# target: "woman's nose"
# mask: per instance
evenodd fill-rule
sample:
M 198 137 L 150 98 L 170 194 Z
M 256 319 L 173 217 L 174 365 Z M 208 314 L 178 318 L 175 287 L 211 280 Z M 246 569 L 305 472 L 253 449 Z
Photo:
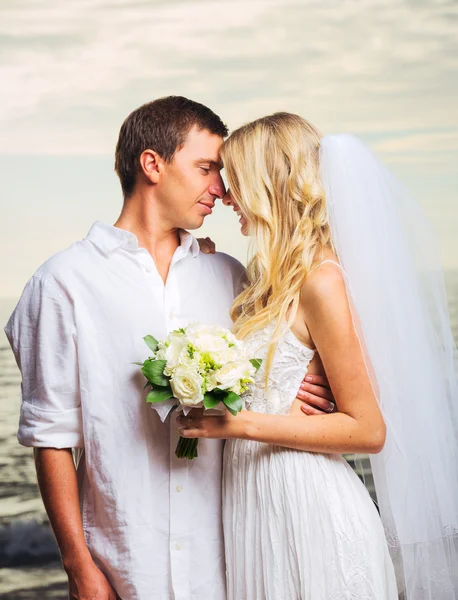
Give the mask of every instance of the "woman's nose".
M 226 206 L 231 206 L 232 204 L 232 198 L 229 189 L 222 199 L 223 204 Z

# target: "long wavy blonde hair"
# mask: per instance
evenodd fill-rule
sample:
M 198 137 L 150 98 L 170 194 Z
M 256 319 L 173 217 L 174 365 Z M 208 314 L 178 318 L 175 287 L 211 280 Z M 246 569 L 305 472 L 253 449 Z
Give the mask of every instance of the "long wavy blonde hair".
M 291 325 L 297 312 L 301 288 L 307 276 L 326 248 L 332 248 L 325 194 L 321 183 L 319 165 L 320 133 L 314 126 L 299 116 L 281 112 L 257 120 L 234 131 L 222 148 L 222 157 L 232 197 L 248 221 L 249 234 L 254 237 L 255 253 L 248 266 L 248 286 L 234 301 L 231 311 L 235 331 L 241 339 L 276 319 L 276 323 L 267 357 L 266 378 L 269 373 L 277 344 L 285 324 Z

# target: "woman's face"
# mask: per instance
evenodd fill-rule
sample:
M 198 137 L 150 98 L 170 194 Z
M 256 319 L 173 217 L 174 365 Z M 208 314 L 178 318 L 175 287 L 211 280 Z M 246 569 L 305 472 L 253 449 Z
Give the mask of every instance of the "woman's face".
M 234 211 L 236 212 L 239 217 L 240 227 L 241 225 L 241 231 L 242 235 L 247 236 L 249 235 L 248 228 L 248 222 L 246 218 L 242 213 L 240 207 L 236 203 L 233 198 L 229 189 L 225 195 L 222 199 L 224 205 L 229 207 L 232 206 Z

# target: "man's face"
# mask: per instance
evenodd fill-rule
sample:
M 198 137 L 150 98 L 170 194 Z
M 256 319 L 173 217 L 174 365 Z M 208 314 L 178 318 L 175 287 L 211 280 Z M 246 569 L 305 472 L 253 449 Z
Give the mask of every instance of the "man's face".
M 195 126 L 190 131 L 183 145 L 175 154 L 171 163 L 163 163 L 162 175 L 156 187 L 156 196 L 162 218 L 173 227 L 193 230 L 199 228 L 203 224 L 204 218 L 211 213 L 217 198 L 222 198 L 225 194 L 225 188 L 220 173 L 222 166 L 220 161 L 219 152 L 223 142 L 223 138 L 206 130 L 199 130 Z

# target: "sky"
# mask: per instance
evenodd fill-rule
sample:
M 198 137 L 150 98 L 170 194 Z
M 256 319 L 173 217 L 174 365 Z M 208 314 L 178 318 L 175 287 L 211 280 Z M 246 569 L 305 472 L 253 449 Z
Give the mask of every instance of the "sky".
M 458 0 L 67 0 L 58 4 L 51 0 L 2 0 L 0 7 L 0 163 L 2 234 L 0 238 L 0 297 L 17 297 L 30 276 L 47 257 L 85 236 L 95 219 L 113 224 L 122 205 L 121 192 L 113 168 L 113 151 L 122 120 L 140 104 L 167 94 L 184 95 L 212 107 L 231 128 L 279 109 L 298 113 L 315 123 L 323 133 L 350 131 L 362 137 L 418 198 L 438 234 L 445 268 L 458 268 Z M 246 262 L 247 241 L 240 236 L 235 214 L 219 205 L 199 234 L 212 236 L 218 248 Z

